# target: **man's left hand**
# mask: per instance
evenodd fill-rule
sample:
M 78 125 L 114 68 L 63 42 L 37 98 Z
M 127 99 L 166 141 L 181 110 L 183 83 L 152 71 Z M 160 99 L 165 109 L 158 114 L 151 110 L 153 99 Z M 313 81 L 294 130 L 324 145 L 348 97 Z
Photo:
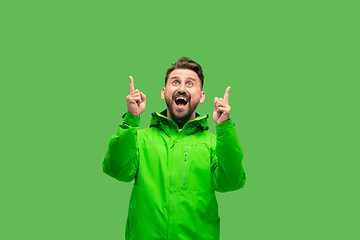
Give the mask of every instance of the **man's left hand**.
M 229 120 L 230 116 L 230 112 L 231 108 L 228 103 L 229 103 L 229 94 L 230 88 L 229 86 L 226 90 L 224 97 L 224 99 L 222 98 L 215 97 L 214 102 L 214 108 L 213 119 L 217 125 L 218 124 L 219 124 L 228 120 Z

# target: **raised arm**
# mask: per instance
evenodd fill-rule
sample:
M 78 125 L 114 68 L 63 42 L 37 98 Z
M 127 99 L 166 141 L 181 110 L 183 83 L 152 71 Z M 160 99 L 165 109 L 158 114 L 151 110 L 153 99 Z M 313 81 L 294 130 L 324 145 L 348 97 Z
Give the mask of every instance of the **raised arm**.
M 214 98 L 214 109 L 213 118 L 216 124 L 216 138 L 214 141 L 215 151 L 213 151 L 212 160 L 212 178 L 215 191 L 223 192 L 232 191 L 242 188 L 245 185 L 246 177 L 242 164 L 243 152 L 235 130 L 234 124 L 230 118 L 229 94 L 230 88 L 229 86 L 225 91 L 224 99 Z
M 138 167 L 138 144 L 139 140 L 138 131 L 140 120 L 140 114 L 144 111 L 146 103 L 146 96 L 138 90 L 134 90 L 134 82 L 132 77 L 130 76 L 129 94 L 126 98 L 128 111 L 123 117 L 123 121 L 119 126 L 119 131 L 111 137 L 108 148 L 102 166 L 104 172 L 109 175 L 121 181 L 129 182 L 133 180 L 136 175 Z

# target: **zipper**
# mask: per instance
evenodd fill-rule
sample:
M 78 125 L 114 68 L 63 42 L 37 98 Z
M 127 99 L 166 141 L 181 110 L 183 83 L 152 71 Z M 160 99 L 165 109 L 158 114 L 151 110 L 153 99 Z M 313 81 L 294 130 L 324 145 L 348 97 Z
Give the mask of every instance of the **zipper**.
M 184 162 L 183 177 L 183 186 L 185 186 L 186 182 L 186 171 L 187 157 L 187 151 L 185 151 L 184 154 Z

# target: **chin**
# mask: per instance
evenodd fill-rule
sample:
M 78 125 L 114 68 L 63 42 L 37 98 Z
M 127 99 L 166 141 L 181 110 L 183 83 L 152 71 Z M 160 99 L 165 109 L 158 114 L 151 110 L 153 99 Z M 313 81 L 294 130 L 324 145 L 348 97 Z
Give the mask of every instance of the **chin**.
M 180 112 L 175 112 L 174 117 L 176 117 L 176 120 L 180 120 L 183 121 L 187 120 L 190 116 L 192 114 L 189 114 L 185 112 L 182 112 L 178 113 Z
M 175 119 L 173 119 L 174 121 L 187 122 L 191 116 L 192 114 L 191 110 L 189 109 L 171 109 L 170 112 L 172 112 L 173 118 Z

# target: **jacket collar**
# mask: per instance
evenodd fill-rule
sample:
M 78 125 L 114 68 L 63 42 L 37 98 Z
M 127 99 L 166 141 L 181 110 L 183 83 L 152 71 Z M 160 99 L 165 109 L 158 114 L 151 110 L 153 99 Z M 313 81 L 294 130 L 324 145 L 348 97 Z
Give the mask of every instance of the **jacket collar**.
M 150 124 L 150 127 L 156 126 L 160 126 L 164 131 L 168 133 L 176 131 L 177 133 L 179 130 L 177 124 L 172 120 L 167 117 L 167 109 L 166 109 L 160 113 L 156 112 L 153 112 Z M 208 115 L 200 115 L 197 113 L 195 113 L 195 118 L 187 122 L 184 126 L 182 132 L 183 130 L 185 134 L 191 134 L 199 130 L 199 128 L 202 130 L 207 130 L 209 129 L 207 121 Z

